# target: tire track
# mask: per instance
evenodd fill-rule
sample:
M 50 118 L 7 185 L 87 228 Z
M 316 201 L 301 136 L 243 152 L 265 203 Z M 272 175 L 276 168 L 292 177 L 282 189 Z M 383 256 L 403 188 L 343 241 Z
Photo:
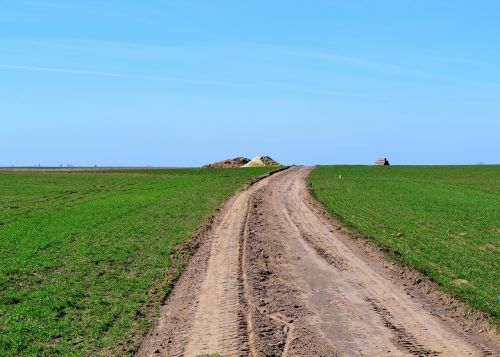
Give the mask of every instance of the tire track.
M 250 355 L 255 356 L 257 355 L 255 347 L 255 338 L 252 320 L 252 312 L 255 308 L 255 306 L 251 294 L 247 269 L 248 263 L 247 254 L 248 250 L 249 228 L 248 221 L 249 223 L 250 207 L 253 201 L 249 199 L 247 204 L 245 216 L 245 223 L 241 234 L 242 240 L 242 248 L 240 252 L 240 270 L 243 283 L 246 311 L 246 316 L 245 314 Z
M 188 356 L 195 356 L 203 354 L 218 354 L 224 356 L 238 356 L 248 355 L 250 350 L 247 327 L 244 281 L 242 274 L 242 246 L 245 242 L 244 232 L 248 215 L 248 207 L 252 192 L 257 188 L 252 188 L 239 195 L 231 206 L 212 239 L 212 246 L 206 275 L 201 287 L 198 303 L 184 353 Z

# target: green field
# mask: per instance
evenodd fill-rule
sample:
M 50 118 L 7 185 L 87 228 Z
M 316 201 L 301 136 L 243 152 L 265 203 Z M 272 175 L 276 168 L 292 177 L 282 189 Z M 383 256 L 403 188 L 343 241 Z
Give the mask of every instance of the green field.
M 498 326 L 500 315 L 500 166 L 479 166 L 399 166 L 379 167 L 357 166 L 330 166 L 316 168 L 310 175 L 310 181 L 315 194 L 332 214 L 349 228 L 372 239 L 392 252 L 392 256 L 428 275 L 447 291 L 478 309 L 490 313 L 494 324 Z
M 175 253 L 177 244 L 188 240 L 194 231 L 226 197 L 254 177 L 269 171 L 268 167 L 247 169 L 174 169 L 97 171 L 64 173 L 44 172 L 0 173 L 0 356 L 42 355 L 125 355 L 130 353 L 148 327 L 146 315 L 157 312 L 163 298 L 167 292 L 172 276 L 167 274 L 167 269 L 178 263 Z

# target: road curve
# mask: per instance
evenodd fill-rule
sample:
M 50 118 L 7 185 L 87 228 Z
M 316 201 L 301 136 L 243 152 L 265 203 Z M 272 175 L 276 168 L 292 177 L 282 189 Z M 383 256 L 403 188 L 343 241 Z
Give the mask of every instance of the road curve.
M 196 356 L 210 354 L 226 356 L 494 356 L 500 349 L 496 342 L 462 331 L 437 313 L 425 298 L 410 294 L 390 276 L 390 272 L 361 252 L 356 246 L 340 236 L 330 223 L 311 204 L 304 180 L 311 168 L 293 167 L 268 177 L 232 197 L 221 210 L 209 234 L 194 256 L 163 307 L 157 324 L 144 339 L 136 356 Z

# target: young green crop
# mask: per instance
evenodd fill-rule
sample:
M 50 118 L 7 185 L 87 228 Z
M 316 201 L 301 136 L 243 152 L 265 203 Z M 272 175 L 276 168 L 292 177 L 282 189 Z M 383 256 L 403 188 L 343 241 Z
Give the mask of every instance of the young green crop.
M 188 240 L 194 231 L 228 195 L 255 177 L 269 171 L 266 167 L 254 169 L 176 169 L 54 173 L 46 172 L 0 173 L 0 356 L 38 355 L 125 355 L 130 353 L 149 325 L 142 312 L 146 308 L 155 313 L 169 288 L 169 280 L 165 270 L 176 264 L 175 251 L 177 245 Z
M 414 267 L 429 276 L 446 290 L 475 307 L 491 314 L 497 324 L 500 317 L 500 166 L 400 166 L 378 167 L 356 166 L 317 167 L 310 175 L 310 181 L 315 194 L 330 212 L 347 226 L 389 248 L 404 263 Z

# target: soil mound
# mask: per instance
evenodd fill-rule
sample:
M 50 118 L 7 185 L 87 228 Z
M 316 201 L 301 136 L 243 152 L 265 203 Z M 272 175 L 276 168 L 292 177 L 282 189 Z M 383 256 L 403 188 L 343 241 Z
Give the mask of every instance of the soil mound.
M 264 167 L 283 166 L 268 156 L 258 156 L 256 157 L 245 164 L 241 167 Z
M 250 160 L 250 159 L 243 157 L 236 157 L 236 158 L 224 160 L 223 161 L 211 163 L 203 166 L 203 168 L 230 168 L 241 167 L 251 161 Z

